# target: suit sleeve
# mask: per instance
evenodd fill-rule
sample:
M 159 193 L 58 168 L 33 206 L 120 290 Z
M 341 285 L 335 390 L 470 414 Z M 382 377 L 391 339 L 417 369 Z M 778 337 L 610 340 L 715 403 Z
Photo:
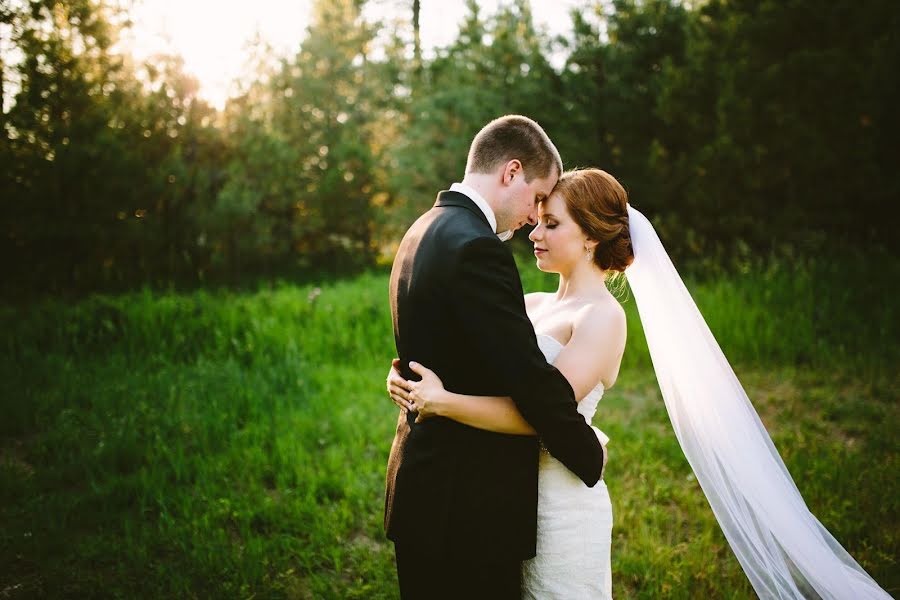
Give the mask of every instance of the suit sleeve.
M 547 362 L 537 343 L 533 327 L 525 311 L 524 296 L 515 262 L 507 248 L 497 239 L 477 238 L 462 247 L 451 282 L 452 304 L 457 320 L 471 338 L 478 340 L 478 359 L 488 364 L 499 385 L 511 398 L 523 416 L 539 435 L 548 451 L 590 487 L 596 484 L 601 475 L 604 451 L 595 433 L 578 412 L 573 390 L 563 375 Z

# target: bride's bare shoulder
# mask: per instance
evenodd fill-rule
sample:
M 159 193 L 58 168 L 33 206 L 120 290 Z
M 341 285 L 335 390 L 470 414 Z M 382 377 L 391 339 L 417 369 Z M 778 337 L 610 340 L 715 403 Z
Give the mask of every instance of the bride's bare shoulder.
M 589 329 L 593 331 L 602 330 L 609 332 L 624 332 L 626 328 L 626 315 L 624 309 L 614 296 L 610 295 L 598 299 L 597 301 L 588 303 L 579 310 L 574 320 L 574 327 L 580 327 Z
M 529 293 L 524 295 L 526 310 L 529 312 L 536 308 L 545 301 L 547 297 L 551 296 L 552 294 L 545 292 L 535 292 Z

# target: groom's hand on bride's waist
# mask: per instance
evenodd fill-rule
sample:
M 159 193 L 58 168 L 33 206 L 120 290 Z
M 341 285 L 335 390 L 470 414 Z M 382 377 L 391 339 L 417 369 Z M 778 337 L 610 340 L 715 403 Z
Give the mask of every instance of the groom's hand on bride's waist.
M 602 447 L 603 453 L 603 459 L 601 469 L 601 479 L 603 479 L 605 475 L 605 471 L 609 455 L 608 447 L 609 437 L 593 424 L 591 427 L 595 432 Z
M 607 445 L 604 443 L 602 443 L 603 449 L 603 461 L 601 469 L 601 480 L 604 480 L 606 467 L 608 461 L 609 453 Z

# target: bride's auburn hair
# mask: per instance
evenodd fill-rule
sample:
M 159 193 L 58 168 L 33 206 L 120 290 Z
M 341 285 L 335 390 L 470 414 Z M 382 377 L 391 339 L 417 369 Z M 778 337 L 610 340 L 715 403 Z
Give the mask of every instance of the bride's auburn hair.
M 602 170 L 593 168 L 571 170 L 563 173 L 553 191 L 563 198 L 568 212 L 588 238 L 598 242 L 594 252 L 594 263 L 604 271 L 623 272 L 635 260 L 630 236 L 628 210 L 628 196 L 621 184 L 610 174 Z

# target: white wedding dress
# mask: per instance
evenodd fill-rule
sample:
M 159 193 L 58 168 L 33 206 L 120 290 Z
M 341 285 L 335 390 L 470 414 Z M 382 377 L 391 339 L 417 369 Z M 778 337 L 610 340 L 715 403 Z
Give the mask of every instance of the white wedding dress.
M 590 489 L 542 447 L 539 462 L 537 545 L 536 557 L 523 563 L 523 598 L 531 600 L 600 600 L 611 599 L 611 548 L 612 508 L 606 485 L 602 480 Z M 589 425 L 604 391 L 602 382 L 578 403 L 578 411 Z M 550 335 L 538 334 L 537 341 L 548 362 L 552 363 L 564 346 Z M 606 444 L 607 437 L 594 426 L 599 439 Z

